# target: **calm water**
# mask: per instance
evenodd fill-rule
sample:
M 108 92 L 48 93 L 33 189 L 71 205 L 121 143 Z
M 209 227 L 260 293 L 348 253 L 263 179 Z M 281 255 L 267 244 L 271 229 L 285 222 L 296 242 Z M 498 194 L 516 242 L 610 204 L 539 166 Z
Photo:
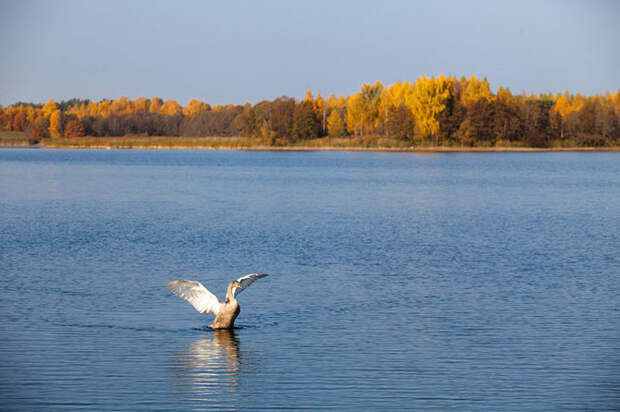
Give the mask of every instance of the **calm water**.
M 345 410 L 435 409 L 450 410 L 525 410 L 618 409 L 620 405 L 620 153 L 409 154 L 324 152 L 305 153 L 239 152 L 0 150 L 0 398 L 2 409 L 250 410 L 279 408 Z M 210 320 L 164 288 L 167 281 L 179 278 L 198 280 L 221 298 L 229 281 L 252 271 L 270 273 L 239 296 L 242 310 L 234 333 L 208 331 Z

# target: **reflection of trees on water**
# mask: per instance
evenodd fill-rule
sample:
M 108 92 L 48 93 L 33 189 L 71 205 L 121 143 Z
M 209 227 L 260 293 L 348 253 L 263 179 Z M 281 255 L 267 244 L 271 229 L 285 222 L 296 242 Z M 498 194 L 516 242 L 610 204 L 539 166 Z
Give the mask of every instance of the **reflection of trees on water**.
M 171 360 L 171 364 L 174 373 L 172 379 L 175 387 L 188 395 L 191 400 L 215 403 L 225 406 L 238 392 L 240 366 L 239 347 L 239 342 L 233 330 L 217 330 L 174 353 Z

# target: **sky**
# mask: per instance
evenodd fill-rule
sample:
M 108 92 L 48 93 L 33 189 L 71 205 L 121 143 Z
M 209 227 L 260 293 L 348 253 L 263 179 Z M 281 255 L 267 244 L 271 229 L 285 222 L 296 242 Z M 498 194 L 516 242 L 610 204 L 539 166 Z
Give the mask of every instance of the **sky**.
M 323 94 L 349 95 L 359 90 L 361 83 L 414 81 L 422 75 L 486 76 L 494 91 L 501 85 L 516 93 L 570 92 L 590 95 L 620 90 L 620 1 L 613 0 L 427 1 L 254 0 L 184 1 L 133 0 L 77 1 L 0 0 L 0 104 L 7 105 L 18 101 L 45 102 L 51 98 L 60 101 L 76 97 L 94 100 L 123 96 L 172 98 L 185 105 L 191 97 L 214 104 L 257 102 L 282 96 L 302 97 L 308 89 Z

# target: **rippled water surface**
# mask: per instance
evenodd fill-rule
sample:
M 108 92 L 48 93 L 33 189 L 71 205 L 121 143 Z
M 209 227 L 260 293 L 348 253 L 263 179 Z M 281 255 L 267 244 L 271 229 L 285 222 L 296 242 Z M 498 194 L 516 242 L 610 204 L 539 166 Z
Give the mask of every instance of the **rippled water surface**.
M 327 152 L 295 153 L 255 152 L 0 150 L 0 398 L 2 409 L 189 410 L 193 409 L 250 410 L 278 408 L 344 410 L 436 409 L 449 410 L 525 410 L 618 409 L 620 405 L 620 155 L 612 153 L 412 154 Z M 198 280 L 222 299 L 228 281 L 252 271 L 270 273 L 239 296 L 242 310 L 233 332 L 207 330 L 210 320 L 164 288 L 167 281 L 179 278 Z

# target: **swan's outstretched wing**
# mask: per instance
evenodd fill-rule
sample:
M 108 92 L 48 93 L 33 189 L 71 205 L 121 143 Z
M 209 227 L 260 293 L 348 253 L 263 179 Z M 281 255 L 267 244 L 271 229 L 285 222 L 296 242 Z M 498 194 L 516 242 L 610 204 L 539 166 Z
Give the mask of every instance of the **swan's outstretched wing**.
M 234 287 L 232 293 L 233 291 L 233 296 L 236 297 L 240 292 L 244 290 L 250 285 L 257 279 L 268 276 L 267 274 L 250 274 L 239 278 L 236 280 L 240 283 L 240 287 Z
M 206 314 L 210 313 L 217 314 L 222 304 L 215 295 L 208 291 L 200 282 L 184 280 L 175 280 L 168 283 L 166 286 L 173 294 L 186 300 L 198 311 Z

